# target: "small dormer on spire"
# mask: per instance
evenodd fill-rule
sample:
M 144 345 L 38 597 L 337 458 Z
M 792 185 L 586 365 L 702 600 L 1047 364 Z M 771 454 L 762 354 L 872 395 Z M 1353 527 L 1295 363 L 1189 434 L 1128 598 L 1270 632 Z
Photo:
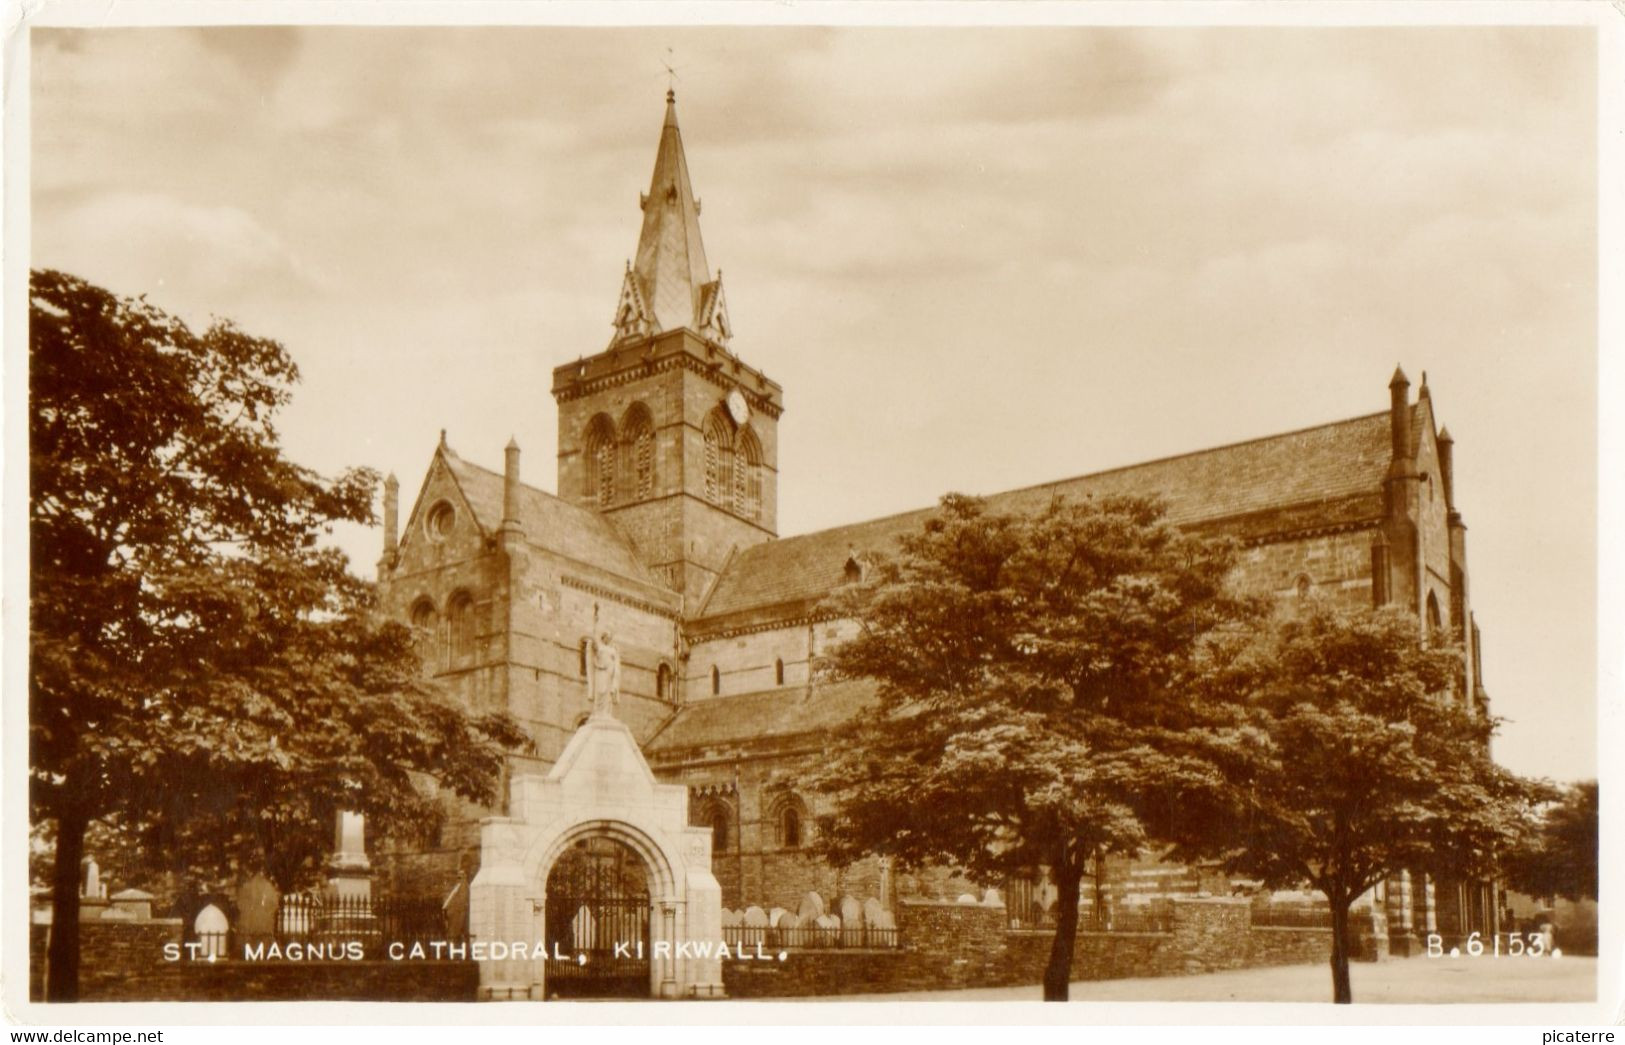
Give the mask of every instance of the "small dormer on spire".
M 616 311 L 614 343 L 684 327 L 726 344 L 718 334 L 731 329 L 721 297 L 720 278 L 711 280 L 698 221 L 700 209 L 690 181 L 676 113 L 674 91 L 669 89 L 663 125 L 648 193 L 639 194 L 643 220 L 635 259 L 626 273 Z

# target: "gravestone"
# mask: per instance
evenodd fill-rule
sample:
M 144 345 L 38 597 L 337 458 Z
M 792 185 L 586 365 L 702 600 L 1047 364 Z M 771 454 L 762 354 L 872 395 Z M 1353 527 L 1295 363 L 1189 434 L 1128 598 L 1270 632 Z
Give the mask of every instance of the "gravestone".
M 895 930 L 896 926 L 895 917 L 892 911 L 885 910 L 881 910 L 870 925 L 875 928 L 885 930 Z
M 957 903 L 962 904 L 978 904 L 978 899 L 974 894 L 964 893 L 957 898 Z
M 782 919 L 789 913 L 786 909 L 779 907 L 773 907 L 768 913 L 770 926 L 778 927 Z
M 120 891 L 111 897 L 114 910 L 124 912 L 134 920 L 147 921 L 151 919 L 151 903 L 154 898 L 153 894 L 137 889 L 131 888 Z
M 758 906 L 752 906 L 747 908 L 744 914 L 743 923 L 745 927 L 744 942 L 753 944 L 765 941 L 769 921 L 766 912 Z
M 193 928 L 199 942 L 203 945 L 200 951 L 201 956 L 211 960 L 227 956 L 227 934 L 230 928 L 228 919 L 220 908 L 211 903 L 203 908 L 195 918 Z
M 276 927 L 276 917 L 280 902 L 280 893 L 269 879 L 263 873 L 252 876 L 237 889 L 238 933 L 248 942 L 274 936 Z
M 741 911 L 723 908 L 721 912 L 721 924 L 725 927 L 739 926 L 743 924 L 743 915 Z
M 862 905 L 852 896 L 846 895 L 839 900 L 839 917 L 844 931 L 844 942 L 851 947 L 861 943 L 864 921 Z
M 804 925 L 817 919 L 825 914 L 825 907 L 822 899 L 817 892 L 808 892 L 803 898 L 799 906 L 797 914 L 800 921 Z
M 1004 906 L 1004 901 L 999 892 L 996 888 L 989 887 L 985 891 L 982 898 L 982 904 L 988 906 Z
M 865 900 L 863 906 L 863 919 L 865 924 L 871 927 L 878 926 L 878 916 L 885 911 L 878 899 L 872 897 Z

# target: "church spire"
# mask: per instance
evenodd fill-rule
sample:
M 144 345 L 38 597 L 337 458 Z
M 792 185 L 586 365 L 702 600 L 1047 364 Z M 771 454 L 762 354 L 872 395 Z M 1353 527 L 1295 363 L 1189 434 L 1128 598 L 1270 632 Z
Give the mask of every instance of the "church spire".
M 725 345 L 732 332 L 721 294 L 720 272 L 714 281 L 710 275 L 698 221 L 701 206 L 693 193 L 677 119 L 674 91 L 668 89 L 665 116 L 649 191 L 640 198 L 643 220 L 636 256 L 625 276 L 614 322 L 617 342 L 684 327 Z

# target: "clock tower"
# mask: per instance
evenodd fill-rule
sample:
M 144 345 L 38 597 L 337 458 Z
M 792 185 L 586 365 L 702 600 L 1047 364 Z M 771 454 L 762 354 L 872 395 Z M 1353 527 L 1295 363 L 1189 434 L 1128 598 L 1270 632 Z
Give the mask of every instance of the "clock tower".
M 625 535 L 657 578 L 684 597 L 684 616 L 695 614 L 733 552 L 776 536 L 777 421 L 782 411 L 782 388 L 731 351 L 733 331 L 719 271 L 709 270 L 699 229 L 700 201 L 694 197 L 677 121 L 674 94 L 668 90 L 666 112 L 649 191 L 641 196 L 642 224 L 636 255 L 626 266 L 606 349 L 554 369 L 552 391 L 558 406 L 558 495 L 606 515 Z

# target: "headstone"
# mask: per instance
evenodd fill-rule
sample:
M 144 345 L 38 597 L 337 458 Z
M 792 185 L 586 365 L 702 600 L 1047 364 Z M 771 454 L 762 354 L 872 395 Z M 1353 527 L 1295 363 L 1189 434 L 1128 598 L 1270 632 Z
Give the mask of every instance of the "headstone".
M 865 900 L 863 904 L 863 919 L 865 925 L 872 927 L 877 926 L 879 915 L 884 912 L 884 908 L 878 899 L 872 897 Z
M 743 916 L 741 911 L 723 908 L 721 912 L 721 923 L 724 927 L 737 926 L 742 925 Z
M 246 938 L 256 939 L 274 935 L 276 916 L 280 903 L 280 893 L 269 879 L 262 873 L 253 876 L 238 888 L 236 896 L 239 933 Z
M 331 899 L 362 908 L 370 907 L 372 892 L 372 870 L 365 846 L 365 824 L 363 814 L 341 810 L 337 815 L 335 851 L 329 861 L 327 893 Z
M 595 920 L 590 908 L 583 904 L 578 910 L 571 924 L 574 947 L 583 950 L 593 949 L 596 945 L 595 936 Z
M 193 929 L 202 946 L 201 955 L 207 959 L 224 958 L 227 954 L 227 934 L 229 930 L 229 922 L 223 911 L 217 906 L 211 903 L 203 908 L 194 920 Z
M 768 916 L 764 910 L 757 906 L 749 906 L 744 913 L 743 924 L 745 928 L 744 938 L 747 943 L 756 943 L 766 940 L 766 931 L 769 926 Z
M 978 904 L 978 899 L 974 894 L 968 893 L 963 893 L 957 899 L 957 903 L 964 904 Z
M 845 894 L 840 900 L 838 906 L 839 916 L 844 926 L 849 929 L 858 928 L 864 924 L 863 905 L 853 897 Z
M 780 930 L 791 930 L 799 928 L 801 924 L 799 918 L 793 913 L 785 912 L 774 926 Z
M 886 930 L 892 930 L 896 929 L 896 922 L 893 912 L 886 910 L 881 910 L 870 924 L 874 928 Z
M 95 859 L 87 857 L 84 862 L 83 873 L 83 896 L 98 898 L 102 896 L 99 871 L 99 867 Z
M 361 869 L 371 867 L 365 848 L 365 822 L 362 813 L 341 810 L 337 815 L 335 849 L 331 863 L 334 869 Z
M 825 914 L 825 907 L 822 899 L 817 892 L 808 892 L 803 898 L 798 909 L 798 917 L 802 924 L 807 924 Z
M 790 913 L 786 909 L 779 907 L 774 907 L 768 911 L 769 922 L 770 926 L 778 927 L 784 917 Z
M 129 914 L 133 920 L 146 921 L 151 919 L 151 903 L 154 898 L 152 894 L 134 888 L 124 890 L 111 897 L 113 908 Z
M 982 904 L 988 906 L 1004 906 L 1004 900 L 996 888 L 989 887 L 985 891 L 982 898 Z

